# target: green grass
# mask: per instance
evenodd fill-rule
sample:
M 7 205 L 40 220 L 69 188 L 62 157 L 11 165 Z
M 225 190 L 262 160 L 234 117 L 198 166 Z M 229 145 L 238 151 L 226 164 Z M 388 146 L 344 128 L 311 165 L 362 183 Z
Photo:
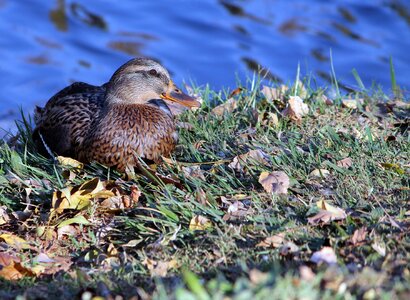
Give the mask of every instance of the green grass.
M 214 115 L 206 104 L 198 111 L 185 113 L 180 120 L 192 124 L 192 130 L 181 129 L 179 145 L 171 163 L 158 166 L 157 172 L 180 183 L 169 183 L 165 180 L 138 175 L 132 180 L 125 180 L 121 174 L 94 164 L 82 170 L 71 170 L 37 154 L 31 143 L 29 119 L 19 124 L 20 138 L 15 144 L 2 144 L 0 150 L 0 205 L 6 206 L 8 214 L 24 211 L 29 215 L 26 219 L 13 219 L 0 226 L 0 233 L 13 233 L 29 242 L 32 248 L 18 251 L 2 243 L 2 249 L 21 258 L 24 265 L 34 267 L 33 257 L 44 251 L 51 257 L 63 257 L 65 267 L 33 277 L 27 276 L 17 281 L 0 280 L 0 298 L 13 299 L 20 294 L 27 298 L 70 299 L 87 293 L 107 297 L 107 293 L 129 297 L 137 295 L 143 299 L 357 299 L 406 299 L 410 292 L 410 248 L 409 161 L 410 153 L 408 128 L 409 106 L 385 102 L 380 103 L 377 95 L 364 94 L 352 95 L 364 99 L 358 109 L 352 110 L 337 104 L 327 105 L 321 101 L 322 90 L 301 89 L 298 84 L 287 92 L 291 95 L 305 93 L 304 100 L 311 112 L 298 123 L 280 116 L 277 126 L 269 125 L 263 117 L 282 110 L 281 104 L 265 100 L 257 80 L 248 82 L 243 93 L 235 97 L 238 103 L 237 109 L 222 116 Z M 105 180 L 116 180 L 115 185 L 128 194 L 135 184 L 142 194 L 136 207 L 112 212 L 103 211 L 96 199 L 84 210 L 68 210 L 57 216 L 50 214 L 53 191 L 77 185 L 95 177 Z M 258 180 L 261 171 L 283 171 L 290 177 L 291 186 L 287 195 L 272 195 L 264 191 Z M 307 218 L 317 213 L 316 202 L 322 199 L 345 210 L 348 218 L 321 225 L 309 224 Z M 262 150 L 267 156 L 268 164 L 250 160 L 241 172 L 227 167 L 234 157 L 256 149 Z M 256 247 L 265 238 L 282 232 L 286 239 L 297 246 L 297 251 L 288 251 L 283 247 Z M 337 265 L 316 264 L 310 261 L 312 254 L 326 246 L 333 248 L 337 257 Z M 91 224 L 73 225 L 74 235 L 58 237 L 58 224 L 77 215 L 83 216 Z M 216 92 L 206 88 L 198 91 L 207 103 L 223 103 L 227 97 L 228 91 Z M 210 228 L 200 231 L 189 231 L 190 220 L 197 215 L 206 217 L 212 224 Z M 241 217 L 225 219 L 229 204 L 239 200 L 247 214 Z M 365 226 L 368 234 L 361 243 L 354 245 L 350 242 L 353 232 Z M 203 177 L 188 176 L 183 173 L 183 166 L 198 166 Z M 309 175 L 314 169 L 327 169 L 331 174 L 325 178 L 316 178 Z M 353 162 L 350 168 L 341 168 L 336 162 L 349 156 Z M 161 277 L 160 263 L 170 267 Z M 313 272 L 311 277 L 302 272 L 307 268 Z

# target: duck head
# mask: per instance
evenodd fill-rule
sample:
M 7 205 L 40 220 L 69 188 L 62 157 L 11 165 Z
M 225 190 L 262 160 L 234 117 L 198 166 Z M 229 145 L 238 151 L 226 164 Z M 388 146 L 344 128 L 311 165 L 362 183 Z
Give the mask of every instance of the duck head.
M 188 107 L 199 107 L 200 103 L 193 98 L 184 93 L 173 83 L 167 70 L 161 65 L 152 59 L 142 58 L 137 58 L 129 61 L 120 67 L 113 75 L 107 85 L 107 98 L 108 105 L 117 104 L 147 104 L 154 99 L 161 99 L 178 103 Z

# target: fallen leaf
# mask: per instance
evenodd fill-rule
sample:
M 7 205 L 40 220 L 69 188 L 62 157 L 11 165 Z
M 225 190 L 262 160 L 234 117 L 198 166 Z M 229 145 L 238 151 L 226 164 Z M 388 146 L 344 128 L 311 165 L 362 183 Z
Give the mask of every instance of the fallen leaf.
M 287 194 L 287 191 L 290 185 L 290 181 L 288 176 L 284 172 L 280 171 L 275 171 L 270 173 L 268 172 L 262 172 L 259 177 L 259 182 L 268 193 L 275 194 Z
M 61 156 L 57 156 L 57 159 L 61 166 L 66 166 L 74 168 L 83 169 L 84 165 L 84 164 L 72 158 L 68 157 Z
M 231 98 L 241 93 L 244 89 L 240 87 L 239 87 L 235 89 L 230 93 L 230 94 L 228 98 Z
M 206 180 L 204 175 L 204 171 L 202 170 L 201 170 L 200 166 L 192 166 L 188 167 L 182 167 L 182 171 L 183 171 L 185 177 L 191 177 L 200 179 L 204 181 Z
M 13 234 L 5 233 L 0 235 L 0 239 L 3 239 L 6 244 L 18 250 L 23 249 L 30 249 L 31 247 L 27 241 Z
M 342 106 L 346 108 L 353 109 L 357 109 L 358 105 L 358 101 L 354 99 L 342 99 Z
M 303 116 L 307 115 L 309 113 L 309 109 L 308 105 L 304 103 L 302 99 L 298 96 L 291 96 L 288 101 L 287 107 L 282 111 L 282 115 L 288 117 L 292 120 L 296 121 L 300 121 L 301 120 Z
M 345 158 L 341 160 L 337 161 L 337 166 L 342 167 L 340 168 L 345 168 L 347 169 L 352 166 L 353 162 L 353 161 L 350 157 L 346 157 L 348 158 Z
M 82 185 L 72 187 L 72 186 L 67 187 L 59 191 L 56 191 L 53 193 L 52 202 L 53 211 L 60 213 L 65 209 L 72 209 L 81 210 L 86 207 L 91 203 L 91 199 L 98 197 L 102 198 L 104 197 L 108 197 L 113 194 L 106 191 L 103 183 L 98 178 L 94 178 L 81 184 Z M 104 193 L 97 194 L 103 191 Z
M 280 85 L 280 87 L 279 88 L 269 87 L 264 85 L 261 91 L 262 93 L 265 97 L 268 102 L 272 102 L 275 100 L 279 100 L 277 101 L 283 102 L 284 97 L 289 88 L 288 86 L 284 85 Z
M 203 216 L 199 215 L 195 215 L 191 220 L 189 226 L 189 230 L 192 231 L 201 230 L 205 230 L 212 227 L 212 224 L 209 219 Z
M 352 237 L 351 236 L 351 241 L 353 245 L 357 245 L 365 241 L 366 239 L 367 233 L 367 229 L 365 226 L 355 230 Z
M 280 233 L 266 238 L 262 241 L 256 245 L 256 247 L 271 248 L 277 248 L 284 244 L 285 240 L 285 235 L 284 233 Z
M 314 169 L 311 173 L 310 171 L 309 177 L 320 178 L 325 178 L 330 175 L 330 172 L 328 170 L 324 169 Z
M 320 210 L 315 216 L 311 217 L 308 218 L 308 222 L 311 224 L 317 224 L 321 223 L 325 224 L 333 221 L 346 219 L 347 215 L 343 209 L 333 206 L 329 204 L 325 201 L 321 200 L 316 203 Z
M 226 221 L 234 219 L 242 218 L 250 213 L 250 209 L 246 208 L 244 204 L 240 201 L 236 201 L 232 203 L 231 203 L 228 208 L 227 213 L 223 216 L 223 220 Z
M 17 280 L 27 276 L 28 277 L 32 277 L 36 275 L 29 269 L 23 266 L 20 259 L 4 252 L 0 252 L 0 277 L 1 277 L 7 280 Z
M 299 271 L 301 279 L 309 282 L 313 280 L 316 276 L 312 269 L 307 266 L 303 265 L 299 267 Z
M 265 283 L 269 278 L 269 273 L 262 272 L 257 269 L 251 269 L 249 273 L 249 278 L 252 284 L 257 285 Z
M 256 150 L 251 150 L 248 152 L 234 157 L 232 161 L 228 166 L 229 167 L 236 170 L 237 171 L 243 172 L 244 171 L 244 167 L 250 164 L 259 163 L 266 166 L 270 165 L 269 157 L 266 153 L 259 149 L 254 149 Z
M 374 241 L 372 245 L 371 245 L 374 250 L 380 255 L 384 257 L 386 254 L 386 246 L 380 241 Z
M 7 207 L 5 206 L 0 206 L 0 225 L 2 225 L 8 223 L 10 220 L 10 218 L 7 212 Z
M 213 108 L 211 112 L 215 115 L 219 116 L 223 116 L 226 113 L 230 113 L 234 111 L 237 107 L 237 102 L 234 98 L 230 98 L 225 102 Z
M 299 251 L 299 247 L 294 243 L 290 241 L 286 242 L 279 248 L 279 251 L 280 255 L 285 256 L 296 253 Z
M 310 260 L 315 263 L 318 264 L 324 262 L 328 264 L 336 264 L 337 262 L 337 258 L 333 248 L 325 246 L 321 250 L 314 252 Z
M 164 277 L 167 275 L 168 271 L 169 270 L 177 267 L 177 260 L 173 259 L 169 261 L 155 261 L 149 258 L 147 258 L 141 263 L 147 267 L 153 277 Z

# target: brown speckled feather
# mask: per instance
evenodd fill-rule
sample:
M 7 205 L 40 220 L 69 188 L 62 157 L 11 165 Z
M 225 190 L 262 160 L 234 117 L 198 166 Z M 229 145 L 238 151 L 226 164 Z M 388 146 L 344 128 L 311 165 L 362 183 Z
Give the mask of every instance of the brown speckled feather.
M 97 118 L 102 107 L 105 88 L 90 85 L 78 82 L 67 87 L 55 95 L 49 100 L 44 108 L 37 108 L 35 116 L 36 127 L 33 134 L 33 138 L 40 152 L 46 154 L 45 148 L 39 134 L 43 137 L 45 143 L 51 150 L 59 155 L 76 157 L 76 153 L 87 135 L 92 121 Z
M 167 114 L 158 108 L 147 105 L 136 104 L 124 106 L 119 105 L 110 109 L 99 119 L 99 126 L 93 127 L 84 145 L 79 152 L 79 159 L 82 161 L 90 161 L 94 160 L 109 166 L 114 166 L 123 172 L 127 166 L 135 166 L 135 160 L 138 156 L 150 160 L 159 161 L 161 155 L 165 156 L 169 156 L 174 149 L 177 141 L 177 135 L 173 119 L 173 117 Z

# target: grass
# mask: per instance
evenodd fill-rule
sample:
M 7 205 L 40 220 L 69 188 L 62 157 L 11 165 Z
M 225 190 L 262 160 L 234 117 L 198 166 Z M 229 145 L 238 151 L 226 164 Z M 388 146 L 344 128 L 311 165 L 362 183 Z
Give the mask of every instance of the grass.
M 322 99 L 323 90 L 302 89 L 298 83 L 277 101 L 270 101 L 260 90 L 259 81 L 253 80 L 236 96 L 237 108 L 220 116 L 213 113 L 211 105 L 204 104 L 200 110 L 183 114 L 179 119 L 192 125 L 192 130 L 180 129 L 180 141 L 173 158 L 157 168 L 155 177 L 140 175 L 130 181 L 115 171 L 93 164 L 80 170 L 59 164 L 36 153 L 30 138 L 30 119 L 19 123 L 20 138 L 11 143 L 2 143 L 0 150 L 0 204 L 9 218 L 0 227 L 0 234 L 9 233 L 24 239 L 31 247 L 19 247 L 0 237 L 0 246 L 3 251 L 20 259 L 22 268 L 32 269 L 43 266 L 36 274 L 27 274 L 18 280 L 0 279 L 0 299 L 71 299 L 97 295 L 109 299 L 119 294 L 126 298 L 161 299 L 407 299 L 410 294 L 410 249 L 409 160 L 410 154 L 408 125 L 409 105 L 398 100 L 387 102 L 378 95 L 369 95 L 367 90 L 349 98 L 361 98 L 356 109 L 343 108 L 341 99 L 328 106 Z M 102 208 L 101 199 L 90 198 L 91 204 L 82 209 L 66 209 L 60 214 L 53 212 L 53 192 L 78 185 L 97 177 L 102 182 L 110 181 L 126 198 L 136 186 L 142 195 L 134 206 L 115 210 Z M 257 180 L 262 171 L 283 171 L 289 176 L 291 185 L 287 194 L 277 195 L 266 192 Z M 309 223 L 308 218 L 319 212 L 316 203 L 322 199 L 346 212 L 346 218 L 318 224 Z M 309 114 L 296 122 L 279 115 L 290 96 L 296 93 L 309 105 Z M 260 149 L 266 156 L 265 162 L 251 158 L 238 169 L 229 168 L 234 156 Z M 337 263 L 314 263 L 311 254 L 329 246 L 337 256 Z M 215 92 L 206 88 L 198 91 L 207 103 L 224 103 L 229 92 Z M 284 238 L 280 245 L 260 246 L 267 237 L 280 235 Z M 34 260 L 41 252 L 58 261 L 52 264 Z M 358 242 L 353 242 L 352 237 L 358 229 L 363 229 L 366 235 Z M 227 214 L 234 203 L 241 208 L 242 214 Z M 338 162 L 345 158 L 352 158 L 351 166 L 342 168 Z M 329 175 L 313 176 L 312 170 L 326 169 Z M 197 216 L 206 217 L 208 227 L 199 222 Z M 279 123 L 271 122 L 272 113 L 277 115 Z M 203 230 L 191 230 L 194 222 Z M 81 215 L 88 222 L 78 222 Z

